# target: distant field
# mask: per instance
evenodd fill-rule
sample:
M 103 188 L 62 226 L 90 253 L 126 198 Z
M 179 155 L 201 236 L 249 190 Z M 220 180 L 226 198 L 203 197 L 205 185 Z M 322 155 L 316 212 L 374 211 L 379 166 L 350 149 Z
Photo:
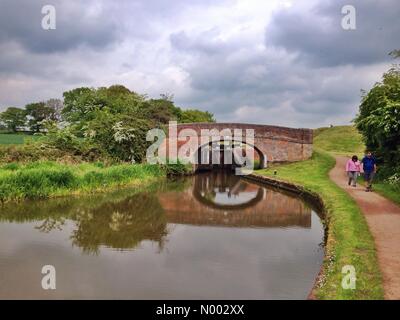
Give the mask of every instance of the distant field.
M 338 126 L 330 128 L 319 128 L 314 131 L 314 146 L 318 148 L 332 153 L 346 155 L 351 155 L 356 154 L 360 156 L 364 153 L 365 147 L 363 142 L 362 137 L 356 129 L 352 126 Z
M 22 144 L 32 139 L 36 140 L 40 137 L 38 136 L 23 134 L 12 134 L 0 133 L 0 145 L 5 145 Z

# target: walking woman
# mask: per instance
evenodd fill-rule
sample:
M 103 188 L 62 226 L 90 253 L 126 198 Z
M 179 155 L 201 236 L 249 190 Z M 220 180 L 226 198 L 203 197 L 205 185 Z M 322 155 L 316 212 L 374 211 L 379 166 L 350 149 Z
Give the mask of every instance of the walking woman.
M 361 165 L 356 155 L 355 154 L 352 158 L 347 161 L 346 166 L 346 171 L 348 175 L 349 180 L 348 181 L 348 185 L 351 185 L 351 183 L 353 187 L 356 187 L 357 179 L 360 173 Z

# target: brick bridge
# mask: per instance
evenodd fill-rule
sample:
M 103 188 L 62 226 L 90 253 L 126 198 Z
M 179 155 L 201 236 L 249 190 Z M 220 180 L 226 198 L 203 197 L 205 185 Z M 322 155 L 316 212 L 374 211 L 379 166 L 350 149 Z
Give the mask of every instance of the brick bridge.
M 233 137 L 235 129 L 241 129 L 243 133 L 243 138 L 239 143 L 246 143 L 245 138 L 246 129 L 254 129 L 254 145 L 252 146 L 256 152 L 256 157 L 259 159 L 260 167 L 265 167 L 268 162 L 294 162 L 309 159 L 312 154 L 313 133 L 311 129 L 301 129 L 276 126 L 235 123 L 193 123 L 189 124 L 177 124 L 177 137 L 181 132 L 187 137 L 194 136 L 201 137 L 203 130 L 210 130 L 209 138 L 224 140 L 224 130 L 230 130 Z M 187 141 L 181 141 L 177 140 L 177 149 L 181 148 Z M 171 141 L 173 138 L 167 138 L 166 141 Z

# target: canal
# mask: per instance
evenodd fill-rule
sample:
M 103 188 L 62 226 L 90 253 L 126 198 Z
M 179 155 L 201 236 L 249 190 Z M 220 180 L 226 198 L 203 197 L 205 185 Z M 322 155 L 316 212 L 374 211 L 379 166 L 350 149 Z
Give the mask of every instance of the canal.
M 324 253 L 322 244 L 324 237 L 323 226 L 317 213 L 306 203 L 293 195 L 275 190 L 223 172 L 209 172 L 176 180 L 159 182 L 140 192 L 128 188 L 103 194 L 4 204 L 0 210 L 0 299 L 107 299 L 306 299 L 313 286 L 321 265 Z M 53 265 L 56 271 L 56 290 L 43 290 L 41 284 L 43 276 L 41 272 L 44 265 Z

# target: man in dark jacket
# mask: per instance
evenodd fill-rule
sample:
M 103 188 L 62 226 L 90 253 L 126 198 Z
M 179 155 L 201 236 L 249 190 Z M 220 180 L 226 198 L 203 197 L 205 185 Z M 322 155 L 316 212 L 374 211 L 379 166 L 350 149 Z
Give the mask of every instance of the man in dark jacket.
M 371 152 L 367 152 L 366 156 L 363 158 L 361 162 L 364 173 L 364 178 L 366 182 L 366 190 L 367 192 L 372 191 L 372 181 L 375 174 L 377 168 L 376 165 L 376 160 L 373 156 Z

